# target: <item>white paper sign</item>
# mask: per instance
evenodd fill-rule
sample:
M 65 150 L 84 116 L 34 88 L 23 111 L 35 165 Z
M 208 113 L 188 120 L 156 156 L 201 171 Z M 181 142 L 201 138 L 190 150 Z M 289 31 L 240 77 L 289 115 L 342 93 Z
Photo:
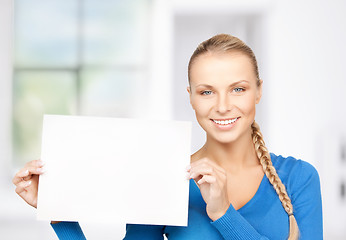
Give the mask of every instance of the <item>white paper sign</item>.
M 189 182 L 186 178 L 186 167 L 190 161 L 191 122 L 128 119 L 88 117 L 45 115 L 43 125 L 41 160 L 45 162 L 45 173 L 40 176 L 38 199 L 37 219 L 41 220 L 109 222 L 187 226 Z

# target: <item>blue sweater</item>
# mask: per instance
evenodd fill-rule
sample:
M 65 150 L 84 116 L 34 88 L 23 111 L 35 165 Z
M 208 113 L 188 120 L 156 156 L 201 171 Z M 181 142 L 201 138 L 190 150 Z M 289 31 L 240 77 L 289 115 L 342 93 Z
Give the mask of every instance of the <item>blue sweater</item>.
M 266 176 L 264 176 L 254 197 L 241 208 L 236 211 L 231 204 L 225 215 L 213 222 L 208 216 L 206 212 L 206 205 L 195 182 L 190 179 L 189 215 L 188 220 L 188 227 L 152 225 L 127 224 L 126 229 L 126 235 L 124 239 L 129 240 L 162 240 L 164 233 L 169 240 L 218 239 L 240 239 L 244 240 L 261 239 L 287 239 L 289 227 L 288 215 L 284 210 L 276 193 Z M 272 162 L 278 173 L 281 180 L 286 187 L 294 208 L 294 212 L 300 231 L 300 239 L 323 239 L 322 224 L 322 207 L 319 177 L 317 172 L 313 166 L 306 162 L 297 160 L 292 157 L 285 158 L 271 154 Z M 81 229 L 77 222 L 62 222 L 57 224 L 52 224 L 53 228 L 60 239 L 85 239 Z

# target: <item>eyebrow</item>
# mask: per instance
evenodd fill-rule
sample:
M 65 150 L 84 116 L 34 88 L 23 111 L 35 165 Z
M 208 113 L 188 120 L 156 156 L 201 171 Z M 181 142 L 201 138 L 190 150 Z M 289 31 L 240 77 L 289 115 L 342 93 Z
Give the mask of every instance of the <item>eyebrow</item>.
M 242 80 L 235 82 L 229 85 L 229 87 L 230 87 L 234 86 L 243 82 L 249 83 L 249 81 L 245 80 Z M 212 88 L 213 86 L 206 84 L 200 84 L 195 87 L 203 87 Z

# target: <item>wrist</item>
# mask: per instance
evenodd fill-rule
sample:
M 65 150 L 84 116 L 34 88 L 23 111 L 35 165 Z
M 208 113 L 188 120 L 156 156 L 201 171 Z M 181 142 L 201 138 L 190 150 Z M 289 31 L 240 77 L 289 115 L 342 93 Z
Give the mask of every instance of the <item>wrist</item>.
M 222 210 L 215 212 L 209 212 L 207 211 L 209 217 L 212 221 L 216 221 L 217 220 L 226 214 L 227 210 L 229 209 L 229 205 L 227 206 L 225 206 Z

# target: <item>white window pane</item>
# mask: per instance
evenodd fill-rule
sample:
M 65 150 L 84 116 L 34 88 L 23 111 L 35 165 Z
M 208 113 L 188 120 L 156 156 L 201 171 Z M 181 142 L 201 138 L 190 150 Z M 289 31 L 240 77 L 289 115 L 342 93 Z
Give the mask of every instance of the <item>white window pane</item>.
M 82 75 L 81 90 L 81 114 L 84 115 L 100 116 L 119 117 L 132 117 L 136 115 L 136 110 L 141 103 L 144 107 L 146 98 L 142 95 L 146 93 L 144 85 L 146 78 L 145 73 L 135 72 L 120 72 L 112 70 L 104 71 L 90 70 L 88 71 L 84 71 Z
M 84 63 L 87 65 L 122 65 L 135 64 L 140 65 L 145 64 L 147 57 L 149 28 L 149 5 L 150 1 L 146 0 L 137 0 L 115 1 L 104 0 L 100 1 L 90 0 L 85 0 L 85 25 L 83 31 L 85 35 L 84 54 Z
M 68 72 L 21 72 L 16 74 L 13 87 L 14 92 L 13 125 L 13 134 L 14 158 L 17 164 L 22 165 L 26 161 L 35 159 L 40 156 L 41 130 L 42 126 L 43 114 L 76 114 L 76 91 L 75 74 Z
M 24 67 L 49 66 L 68 67 L 76 65 L 77 59 L 77 38 L 78 34 L 77 23 L 77 0 L 17 0 L 15 3 L 15 62 L 17 66 Z

